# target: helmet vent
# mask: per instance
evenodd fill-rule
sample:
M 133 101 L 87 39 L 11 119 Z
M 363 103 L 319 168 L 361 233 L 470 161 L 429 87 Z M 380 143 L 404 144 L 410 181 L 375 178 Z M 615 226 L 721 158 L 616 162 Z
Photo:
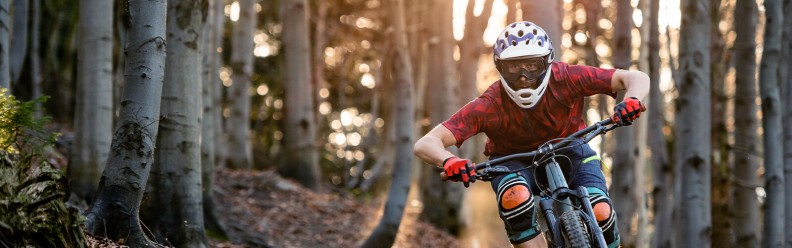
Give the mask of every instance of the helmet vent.
M 531 44 L 530 43 L 530 39 L 527 39 L 525 43 L 527 45 Z
M 532 33 L 535 35 L 537 35 L 538 32 L 537 29 L 533 29 Z
M 513 40 L 511 43 L 513 47 L 514 46 L 518 43 L 517 42 Z
M 542 46 L 542 41 L 538 41 L 538 45 L 541 46 Z
M 504 38 L 508 38 L 509 34 L 508 30 L 506 33 L 505 31 Z
M 518 37 L 522 37 L 524 34 L 523 30 L 520 30 L 518 33 Z

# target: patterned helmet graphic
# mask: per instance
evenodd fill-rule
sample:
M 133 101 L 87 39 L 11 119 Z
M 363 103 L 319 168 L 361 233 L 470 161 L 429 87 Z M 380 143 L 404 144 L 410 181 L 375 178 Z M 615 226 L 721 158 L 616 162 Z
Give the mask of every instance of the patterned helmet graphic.
M 516 22 L 508 25 L 499 35 L 493 47 L 494 53 L 493 58 L 497 69 L 501 78 L 501 84 L 510 97 L 516 104 L 522 108 L 532 108 L 537 104 L 546 90 L 552 69 L 552 62 L 554 55 L 552 42 L 546 32 L 540 27 L 531 22 Z M 538 76 L 530 77 L 530 80 L 535 81 L 541 80 L 536 88 L 512 88 L 515 82 L 513 73 L 504 78 L 505 72 L 502 64 L 516 63 L 509 60 L 518 60 L 537 57 L 546 58 L 545 61 L 544 71 L 540 71 Z M 513 79 L 507 82 L 506 78 Z

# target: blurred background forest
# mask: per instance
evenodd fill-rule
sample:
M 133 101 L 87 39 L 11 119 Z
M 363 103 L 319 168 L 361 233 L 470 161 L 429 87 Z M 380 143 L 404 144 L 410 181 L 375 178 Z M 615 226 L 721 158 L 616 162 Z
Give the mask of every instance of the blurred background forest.
M 0 244 L 11 246 L 29 243 L 48 232 L 73 233 L 47 237 L 51 245 L 84 243 L 81 232 L 134 246 L 152 241 L 178 247 L 306 247 L 416 247 L 437 246 L 500 247 L 509 245 L 488 183 L 476 183 L 470 188 L 441 181 L 436 170 L 412 155 L 412 143 L 499 79 L 492 60 L 492 42 L 508 22 L 531 21 L 546 29 L 557 51 L 555 61 L 601 67 L 640 70 L 651 76 L 651 93 L 644 101 L 649 109 L 631 128 L 619 129 L 590 143 L 602 156 L 625 247 L 792 247 L 792 141 L 792 62 L 792 0 L 355 0 L 80 0 L 0 0 L 0 88 L 6 88 L 0 107 L 0 139 L 3 173 L 0 228 Z M 589 124 L 607 117 L 618 99 L 597 95 L 587 99 L 585 113 Z M 482 133 L 452 152 L 478 162 L 484 162 Z M 354 234 L 320 228 L 333 225 L 354 230 Z M 48 230 L 44 218 L 58 226 Z M 51 213 L 64 218 L 35 217 Z

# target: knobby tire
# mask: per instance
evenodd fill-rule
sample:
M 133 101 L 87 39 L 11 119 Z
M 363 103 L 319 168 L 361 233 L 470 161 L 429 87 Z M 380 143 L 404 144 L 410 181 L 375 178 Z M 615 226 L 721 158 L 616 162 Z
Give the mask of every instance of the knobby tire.
M 587 248 L 591 247 L 585 225 L 584 225 L 580 214 L 578 210 L 564 212 L 560 217 L 561 221 L 561 227 L 563 234 L 565 245 L 565 247 L 572 248 Z

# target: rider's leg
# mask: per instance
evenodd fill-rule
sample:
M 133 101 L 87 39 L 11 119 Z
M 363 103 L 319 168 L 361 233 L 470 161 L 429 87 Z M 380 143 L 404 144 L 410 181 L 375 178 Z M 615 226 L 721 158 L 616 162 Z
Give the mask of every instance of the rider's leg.
M 572 161 L 580 161 L 574 164 L 580 166 L 573 166 L 570 185 L 572 189 L 582 186 L 588 190 L 590 196 L 589 198 L 599 226 L 603 232 L 605 240 L 609 247 L 618 247 L 620 242 L 619 234 L 617 226 L 617 217 L 612 205 L 611 201 L 608 196 L 606 182 L 601 170 L 601 159 L 588 145 L 584 145 L 574 153 L 569 155 Z
M 530 240 L 534 240 L 540 233 L 536 219 L 535 212 L 535 203 L 537 199 L 531 191 L 530 185 L 526 178 L 518 173 L 512 173 L 495 178 L 492 182 L 493 189 L 496 193 L 500 218 L 504 221 L 508 237 L 512 244 L 521 244 Z
M 542 233 L 539 234 L 539 235 L 532 239 L 522 243 L 518 244 L 514 244 L 513 247 L 518 248 L 545 248 L 547 247 L 547 243 Z
M 596 187 L 586 187 L 590 195 L 589 199 L 591 203 L 596 220 L 603 233 L 606 242 L 609 248 L 618 247 L 620 241 L 616 221 L 616 215 L 608 195 L 602 190 Z

